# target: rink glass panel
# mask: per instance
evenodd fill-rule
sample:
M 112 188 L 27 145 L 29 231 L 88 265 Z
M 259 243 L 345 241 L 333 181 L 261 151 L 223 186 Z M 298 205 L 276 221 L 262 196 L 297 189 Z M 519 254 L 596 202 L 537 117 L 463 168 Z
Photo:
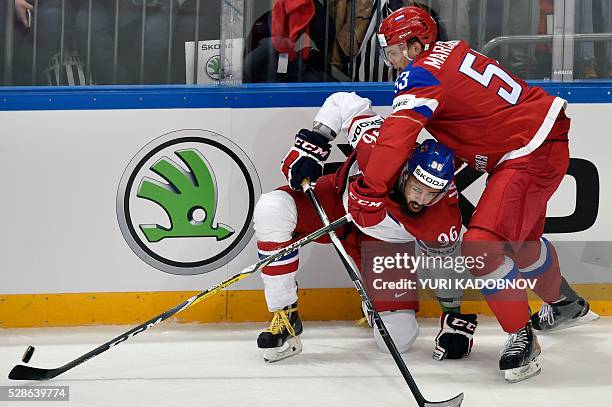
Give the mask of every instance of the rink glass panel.
M 307 25 L 303 30 L 272 39 L 272 25 L 282 23 L 282 13 L 273 12 L 273 0 L 63 0 L 29 0 L 33 7 L 29 16 L 12 0 L 0 5 L 0 18 L 4 23 L 0 35 L 2 83 L 9 86 L 39 85 L 48 86 L 168 84 L 238 85 L 242 83 L 281 82 L 373 82 L 394 80 L 394 74 L 380 59 L 374 31 L 382 18 L 398 5 L 416 3 L 429 8 L 438 22 L 440 40 L 463 39 L 475 49 L 498 60 L 506 68 L 524 79 L 560 81 L 610 79 L 612 72 L 612 9 L 610 0 L 415 0 L 361 0 L 350 2 L 327 0 L 313 0 Z M 284 46 L 286 52 L 278 52 Z

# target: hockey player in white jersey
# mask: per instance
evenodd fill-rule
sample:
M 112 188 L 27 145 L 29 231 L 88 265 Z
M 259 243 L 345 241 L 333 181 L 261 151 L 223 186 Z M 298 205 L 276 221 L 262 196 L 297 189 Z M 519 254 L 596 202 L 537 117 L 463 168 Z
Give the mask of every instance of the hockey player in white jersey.
M 306 178 L 317 183 L 314 192 L 330 219 L 337 219 L 347 213 L 348 181 L 360 176 L 361 168 L 365 168 L 372 147 L 375 143 L 383 119 L 372 110 L 370 101 L 355 94 L 341 92 L 329 96 L 315 117 L 312 130 L 301 129 L 295 137 L 295 144 L 283 160 L 281 169 L 290 184 L 261 196 L 253 213 L 259 256 L 268 256 L 298 238 L 320 227 L 321 223 L 315 211 L 301 189 L 301 182 Z M 386 199 L 387 216 L 377 225 L 365 228 L 348 225 L 336 231 L 343 245 L 357 266 L 361 268 L 361 243 L 368 241 L 378 241 L 400 243 L 416 243 L 417 253 L 434 256 L 452 254 L 455 250 L 461 224 L 457 193 L 453 182 L 454 168 L 454 153 L 434 140 L 426 140 L 422 145 L 418 145 L 412 158 L 398 176 L 395 187 Z M 299 254 L 297 250 L 262 269 L 262 276 L 268 308 L 274 315 L 268 329 L 260 334 L 257 341 L 266 361 L 273 362 L 299 353 L 303 349 L 299 337 L 303 329 L 298 312 L 296 275 L 299 263 Z M 461 314 L 459 309 L 461 293 L 455 289 L 436 292 L 444 312 L 441 322 L 442 327 L 436 339 L 435 359 L 460 358 L 469 355 L 477 322 L 474 314 Z M 399 300 L 373 300 L 400 353 L 407 351 L 418 336 L 419 330 L 415 315 L 419 301 L 413 297 Z M 345 136 L 354 150 L 336 174 L 322 176 L 322 162 L 328 158 L 335 135 Z M 373 327 L 373 334 L 378 345 L 383 351 L 387 349 L 377 329 Z M 433 270 L 437 275 L 454 273 L 448 270 Z M 330 243 L 328 236 L 316 242 Z

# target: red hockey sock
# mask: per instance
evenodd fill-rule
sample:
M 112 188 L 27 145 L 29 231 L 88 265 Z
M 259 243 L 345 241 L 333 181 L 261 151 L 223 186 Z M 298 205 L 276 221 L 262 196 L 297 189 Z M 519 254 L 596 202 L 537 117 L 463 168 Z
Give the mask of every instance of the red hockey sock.
M 522 277 L 536 282 L 533 291 L 543 300 L 549 303 L 557 301 L 561 296 L 560 288 L 562 281 L 558 259 L 556 251 L 553 245 L 547 240 L 542 238 L 541 242 L 526 242 L 516 259 Z
M 270 276 L 288 274 L 297 271 L 299 264 L 299 251 L 296 249 L 261 269 L 262 273 Z M 275 253 L 276 253 L 293 242 L 291 240 L 286 242 L 268 242 L 258 241 L 257 244 L 259 258 L 262 259 Z
M 506 256 L 505 249 L 505 243 L 500 237 L 489 231 L 477 228 L 471 228 L 465 233 L 462 248 L 463 256 L 483 259 L 483 267 L 475 267 L 470 271 L 474 277 L 489 281 L 504 280 L 511 282 L 520 277 L 517 266 L 512 259 Z M 526 325 L 530 317 L 526 290 L 515 288 L 506 288 L 502 289 L 492 288 L 480 290 L 504 331 L 511 333 L 515 333 Z

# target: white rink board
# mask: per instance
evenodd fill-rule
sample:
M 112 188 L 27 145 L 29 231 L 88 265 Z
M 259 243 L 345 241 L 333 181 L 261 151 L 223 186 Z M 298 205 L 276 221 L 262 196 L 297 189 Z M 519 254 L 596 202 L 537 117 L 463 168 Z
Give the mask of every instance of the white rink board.
M 0 171 L 4 176 L 0 211 L 4 216 L 0 241 L 3 270 L 0 274 L 0 294 L 200 290 L 206 288 L 257 261 L 254 238 L 233 261 L 213 272 L 194 276 L 174 275 L 157 270 L 143 262 L 127 245 L 118 226 L 116 210 L 116 194 L 123 172 L 134 155 L 149 142 L 169 132 L 184 129 L 201 129 L 219 133 L 239 146 L 253 162 L 261 182 L 261 191 L 267 192 L 284 183 L 279 167 L 280 161 L 292 143 L 294 133 L 301 127 L 310 127 L 317 108 L 214 109 L 50 111 L 0 112 L 2 126 Z M 569 107 L 568 114 L 572 119 L 571 156 L 588 159 L 597 167 L 600 179 L 600 203 L 598 221 L 587 231 L 569 235 L 550 235 L 552 239 L 586 241 L 607 240 L 612 220 L 612 183 L 606 181 L 612 177 L 608 130 L 612 125 L 610 104 L 574 104 Z M 308 270 L 300 275 L 300 288 L 350 287 L 351 283 L 333 251 L 326 247 L 316 246 L 301 250 L 301 268 Z M 562 216 L 572 212 L 575 188 L 571 177 L 567 177 L 549 205 L 549 215 Z M 261 288 L 260 278 L 253 276 L 231 287 L 236 290 Z M 464 193 L 472 202 L 476 202 L 479 192 L 477 184 Z M 342 160 L 343 154 L 335 148 L 330 161 Z M 389 108 L 379 108 L 382 115 L 389 114 Z M 231 199 L 240 199 L 240 193 L 233 193 Z

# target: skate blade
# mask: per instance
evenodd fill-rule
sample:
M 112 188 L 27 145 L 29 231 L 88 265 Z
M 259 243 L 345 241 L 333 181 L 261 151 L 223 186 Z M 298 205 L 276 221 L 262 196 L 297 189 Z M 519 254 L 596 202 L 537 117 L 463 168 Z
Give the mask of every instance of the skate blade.
M 278 362 L 279 361 L 298 354 L 302 351 L 302 345 L 299 336 L 290 337 L 283 346 L 276 348 L 265 349 L 263 358 L 265 362 L 270 363 Z
M 569 328 L 582 325 L 598 320 L 601 317 L 593 311 L 589 310 L 586 314 L 578 318 L 566 321 L 566 322 L 558 326 L 551 329 L 539 331 L 540 332 L 548 333 L 555 332 Z
M 528 379 L 541 373 L 541 369 L 538 358 L 536 356 L 528 365 L 517 368 L 504 370 L 504 377 L 507 383 L 514 383 L 522 381 Z

